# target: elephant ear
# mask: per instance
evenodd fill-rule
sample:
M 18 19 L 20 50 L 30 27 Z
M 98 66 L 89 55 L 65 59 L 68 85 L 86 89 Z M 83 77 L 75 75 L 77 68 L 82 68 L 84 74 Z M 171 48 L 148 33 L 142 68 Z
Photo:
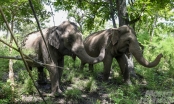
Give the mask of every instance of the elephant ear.
M 112 44 L 115 45 L 118 41 L 119 37 L 119 33 L 118 29 L 114 28 L 111 29 L 111 35 L 112 33 L 111 37 L 112 35 L 111 40 Z
M 59 40 L 58 31 L 56 29 L 55 31 L 49 34 L 48 32 L 49 36 L 48 37 L 48 42 L 49 44 L 57 49 L 59 49 L 60 41 Z
M 118 28 L 112 28 L 111 32 L 112 30 L 112 36 L 111 40 L 113 45 L 114 45 L 118 42 L 119 38 L 120 35 L 130 32 L 130 30 L 129 26 L 125 25 L 122 26 Z

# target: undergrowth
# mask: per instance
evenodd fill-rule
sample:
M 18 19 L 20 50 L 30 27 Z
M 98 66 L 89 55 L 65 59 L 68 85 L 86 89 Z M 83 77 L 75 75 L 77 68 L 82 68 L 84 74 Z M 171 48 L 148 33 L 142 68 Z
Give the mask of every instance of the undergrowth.
M 169 47 L 174 46 L 173 36 L 168 38 L 162 38 L 160 43 L 155 43 L 160 39 L 153 38 L 153 42 L 152 40 L 150 44 L 146 42 L 144 53 L 145 58 L 150 61 L 154 60 L 159 53 L 163 53 L 163 57 L 159 65 L 153 68 L 146 68 L 142 66 L 134 59 L 135 68 L 135 72 L 140 75 L 144 77 L 143 79 L 139 79 L 131 78 L 133 84 L 130 86 L 124 84 L 122 75 L 117 63 L 116 60 L 113 60 L 111 73 L 109 81 L 104 81 L 101 79 L 103 68 L 103 64 L 99 63 L 94 65 L 94 71 L 90 73 L 86 64 L 84 70 L 79 70 L 80 60 L 78 59 L 74 62 L 72 58 L 68 56 L 65 57 L 65 69 L 62 76 L 62 84 L 65 90 L 63 94 L 66 101 L 70 99 L 76 102 L 81 101 L 85 99 L 92 104 L 99 104 L 104 102 L 113 104 L 137 104 L 146 99 L 148 95 L 152 101 L 153 92 L 154 93 L 159 91 L 164 92 L 172 92 L 174 95 L 174 68 L 173 61 L 174 55 L 173 50 Z M 20 94 L 27 95 L 34 95 L 38 93 L 35 88 L 31 79 L 28 75 L 28 73 L 25 69 L 21 61 L 14 61 L 14 70 L 16 75 L 15 80 L 15 99 L 20 100 L 21 98 Z M 11 89 L 9 83 L 7 82 L 8 76 L 8 60 L 4 59 L 0 59 L 0 74 L 1 78 L 0 85 L 0 103 L 10 103 L 12 98 L 11 93 Z M 3 55 L 8 55 L 8 50 L 1 45 L 1 49 L 0 54 Z M 37 77 L 37 71 L 34 69 L 32 72 L 35 81 L 36 83 Z M 153 91 L 152 95 L 147 94 L 149 91 Z M 17 55 L 15 52 L 11 55 Z M 47 102 L 51 102 L 50 98 Z M 47 77 L 49 77 L 47 70 Z M 145 80 L 146 83 L 141 82 Z

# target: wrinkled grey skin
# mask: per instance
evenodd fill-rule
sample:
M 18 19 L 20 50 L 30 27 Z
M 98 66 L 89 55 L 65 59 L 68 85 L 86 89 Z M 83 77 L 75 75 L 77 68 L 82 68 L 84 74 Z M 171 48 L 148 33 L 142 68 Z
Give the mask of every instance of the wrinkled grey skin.
M 82 39 L 82 35 L 77 26 L 75 23 L 67 21 L 64 22 L 58 26 L 56 26 L 42 30 L 49 50 L 50 51 L 51 59 L 49 57 L 48 52 L 46 48 L 43 40 L 39 31 L 30 34 L 24 39 L 23 44 L 23 49 L 28 50 L 33 52 L 28 55 L 33 59 L 43 62 L 43 63 L 51 65 L 52 66 L 46 66 L 47 70 L 49 71 L 51 82 L 51 94 L 49 95 L 53 96 L 57 93 L 61 93 L 60 86 L 61 77 L 63 69 L 62 68 L 52 67 L 53 66 L 58 66 L 63 67 L 64 65 L 64 57 L 65 55 L 74 56 L 74 55 L 78 57 L 84 62 L 92 64 L 99 62 L 102 60 L 103 60 L 105 53 L 105 49 L 103 48 L 101 48 L 100 54 L 94 58 L 88 55 L 85 50 L 84 47 Z M 40 74 L 40 76 L 41 74 L 44 78 L 45 76 L 43 72 L 43 67 L 38 64 L 30 63 L 28 63 L 28 64 L 30 68 L 35 67 L 37 67 Z M 39 79 L 42 80 L 44 79 Z
M 151 63 L 145 60 L 145 59 L 142 54 L 140 47 L 135 35 L 136 35 L 133 29 L 126 25 L 125 25 L 118 28 L 113 28 L 96 32 L 90 35 L 84 40 L 84 44 L 86 51 L 90 56 L 94 57 L 98 56 L 101 48 L 104 47 L 106 48 L 105 57 L 103 60 L 104 68 L 104 80 L 106 80 L 109 78 L 111 66 L 113 58 L 115 58 L 116 59 L 118 63 L 124 78 L 125 82 L 129 84 L 130 82 L 131 84 L 130 77 L 130 76 L 128 68 L 128 62 L 131 62 L 126 60 L 125 54 L 129 53 L 133 53 L 132 54 L 139 63 L 144 66 L 150 68 L 155 66 L 159 63 L 162 56 L 162 54 L 159 54 L 156 59 L 152 62 Z M 84 66 L 85 62 L 82 61 L 81 64 L 80 69 L 82 70 Z M 89 64 L 89 69 L 92 70 L 93 70 L 93 64 Z

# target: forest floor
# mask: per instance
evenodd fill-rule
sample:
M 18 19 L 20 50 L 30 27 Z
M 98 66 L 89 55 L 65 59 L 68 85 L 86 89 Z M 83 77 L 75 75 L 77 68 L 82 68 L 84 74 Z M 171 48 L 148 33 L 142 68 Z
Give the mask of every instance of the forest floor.
M 67 63 L 67 67 L 69 67 L 69 70 L 66 69 L 63 71 L 61 88 L 63 92 L 62 94 L 55 97 L 43 96 L 47 104 L 144 104 L 149 103 L 153 104 L 157 101 L 162 104 L 164 101 L 169 103 L 174 103 L 174 79 L 173 75 L 174 75 L 173 71 L 170 72 L 152 69 L 146 70 L 141 67 L 136 67 L 136 74 L 142 75 L 142 78 L 138 79 L 131 77 L 132 85 L 128 85 L 124 83 L 123 78 L 120 71 L 118 67 L 113 66 L 111 71 L 110 76 L 108 81 L 103 81 L 102 78 L 103 67 L 100 63 L 95 66 L 95 70 L 92 72 L 89 71 L 87 66 L 83 71 L 79 71 L 78 68 L 74 68 L 72 63 Z M 15 103 L 20 104 L 45 104 L 43 100 L 39 95 L 39 94 L 35 88 L 31 79 L 28 75 L 27 71 L 21 68 L 16 67 L 19 68 L 15 70 L 15 82 L 18 86 L 15 86 L 15 90 L 17 90 L 15 98 Z M 10 89 L 7 78 L 8 78 L 8 69 L 7 72 L 1 70 L 0 76 L 2 76 L 0 84 L 0 104 L 10 104 L 12 96 L 11 95 Z M 46 85 L 40 86 L 36 83 L 37 86 L 42 94 L 47 95 L 45 94 L 50 94 L 51 90 L 50 84 L 49 75 L 48 71 L 46 69 L 48 82 Z M 38 74 L 35 68 L 32 72 L 35 82 L 37 82 L 37 76 Z
M 75 85 L 68 81 L 66 81 L 62 83 L 63 87 L 63 94 L 59 95 L 55 97 L 46 97 L 44 96 L 45 101 L 46 99 L 47 104 L 114 104 L 113 100 L 111 98 L 110 93 L 108 90 L 110 86 L 117 88 L 122 85 L 125 86 L 130 87 L 124 83 L 116 82 L 116 80 L 110 78 L 107 82 L 103 82 L 101 79 L 101 74 L 100 76 L 95 79 L 94 79 L 96 83 L 96 87 L 95 91 L 87 91 L 83 89 L 82 88 L 83 84 L 82 86 L 75 87 L 79 90 L 80 90 L 80 94 L 73 89 Z M 23 104 L 41 103 L 42 104 L 44 103 L 43 99 L 38 95 L 40 94 L 36 94 L 32 95 L 23 95 L 22 94 L 21 99 L 19 102 Z M 41 93 L 45 94 L 49 94 L 51 90 L 50 87 L 50 83 L 48 83 L 48 84 L 40 86 L 38 86 L 39 89 Z M 146 87 L 142 87 L 141 91 L 142 95 L 144 95 L 146 91 Z M 74 81 L 72 82 L 79 82 L 79 80 L 86 80 L 84 79 L 75 78 L 73 79 Z M 72 91 L 70 95 L 68 95 L 65 93 L 67 90 L 71 90 L 72 88 Z M 104 83 L 105 83 L 105 85 L 101 84 Z M 123 99 L 119 99 L 117 100 L 121 100 Z
M 45 97 L 44 95 L 44 99 L 48 102 L 49 102 L 48 104 L 78 104 L 93 104 L 99 102 L 101 103 L 99 104 L 105 104 L 109 103 L 111 104 L 112 102 L 110 98 L 109 99 L 109 94 L 107 93 L 106 88 L 98 83 L 98 87 L 96 91 L 95 92 L 81 91 L 82 95 L 81 93 L 80 97 L 75 98 L 71 97 L 70 98 L 66 96 L 64 96 L 64 94 L 56 96 L 57 97 Z M 43 102 L 43 99 L 38 95 L 40 94 L 34 94 L 36 95 L 32 95 L 26 96 L 28 95 L 22 95 L 22 98 L 20 102 L 25 103 L 30 103 Z M 49 94 L 51 89 L 50 88 L 50 82 L 49 84 L 41 86 L 38 87 L 41 93 L 45 94 Z M 63 86 L 64 91 L 68 90 L 73 89 L 73 85 L 69 83 L 64 83 Z M 119 86 L 115 83 L 112 83 L 113 86 Z

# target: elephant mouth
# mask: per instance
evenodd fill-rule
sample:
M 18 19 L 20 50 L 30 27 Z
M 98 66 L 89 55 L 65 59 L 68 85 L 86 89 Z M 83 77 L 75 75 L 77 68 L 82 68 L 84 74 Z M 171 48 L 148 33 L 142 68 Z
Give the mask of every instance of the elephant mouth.
M 121 49 L 117 51 L 117 55 L 118 54 L 128 53 L 129 52 L 129 48 L 128 47 L 125 47 L 121 48 Z

